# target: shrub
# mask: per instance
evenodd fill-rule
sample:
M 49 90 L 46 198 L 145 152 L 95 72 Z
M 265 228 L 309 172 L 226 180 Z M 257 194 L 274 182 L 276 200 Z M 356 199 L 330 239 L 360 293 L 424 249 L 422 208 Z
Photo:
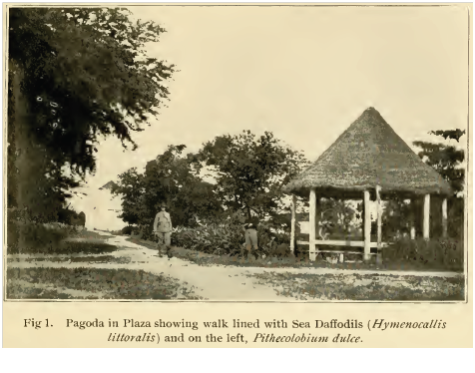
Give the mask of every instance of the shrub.
M 206 225 L 193 228 L 187 227 L 178 227 L 174 229 L 171 238 L 173 246 L 181 247 L 206 253 L 220 255 L 234 255 L 239 254 L 245 241 L 243 226 L 240 222 L 230 219 L 223 222 L 217 223 L 210 222 Z M 263 224 L 258 226 L 258 237 L 259 253 L 268 255 L 282 255 L 282 248 L 278 246 L 284 244 L 288 246 L 290 239 L 289 234 L 276 232 L 271 230 L 269 224 Z
M 8 231 L 7 240 L 7 253 L 20 253 L 23 251 L 30 252 L 33 247 L 37 251 L 57 246 L 62 240 L 76 232 L 74 228 L 69 226 L 64 226 L 64 227 L 31 223 L 20 223 L 9 220 L 7 226 Z
M 395 241 L 383 250 L 383 260 L 387 263 L 409 263 L 432 269 L 442 269 L 458 271 L 463 270 L 464 256 L 463 243 L 458 240 L 450 239 L 445 239 L 429 240 L 419 239 L 413 240 L 405 238 Z
M 77 235 L 77 231 L 71 226 L 62 227 L 46 226 L 42 224 L 16 224 L 12 222 L 8 222 L 7 250 L 7 254 L 53 254 L 98 253 L 104 253 L 116 251 L 117 247 L 104 242 L 100 238 L 92 237 L 88 234 L 89 238 L 95 238 L 95 240 L 90 242 L 64 240 L 66 238 Z
M 40 253 L 63 252 L 67 251 L 76 252 L 78 248 L 69 246 L 74 245 L 74 243 L 63 244 L 64 239 L 70 237 L 77 237 L 101 239 L 101 236 L 92 232 L 77 229 L 76 227 L 57 222 L 40 223 L 31 220 L 25 210 L 13 209 L 9 209 L 7 217 L 7 254 L 30 253 Z
M 131 226 L 127 226 L 122 229 L 122 234 L 127 235 L 131 235 L 132 233 L 133 227 Z
M 232 224 L 209 224 L 209 225 L 192 228 L 179 227 L 173 230 L 172 237 L 172 245 L 182 247 L 207 253 L 218 254 L 228 254 L 233 255 L 240 252 L 244 238 L 241 226 Z

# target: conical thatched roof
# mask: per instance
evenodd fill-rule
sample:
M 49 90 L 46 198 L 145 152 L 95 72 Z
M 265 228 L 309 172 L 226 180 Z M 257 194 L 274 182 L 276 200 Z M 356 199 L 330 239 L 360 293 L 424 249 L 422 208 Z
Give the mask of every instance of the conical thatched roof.
M 392 193 L 396 192 L 402 195 L 425 194 L 451 194 L 451 189 L 448 183 L 431 167 L 424 163 L 394 131 L 374 108 L 368 108 L 314 163 L 284 187 L 284 191 L 299 194 L 307 194 L 310 188 L 325 189 L 321 196 L 329 196 L 333 194 L 350 196 L 365 189 L 375 190 L 376 185 L 380 185 L 383 193 Z

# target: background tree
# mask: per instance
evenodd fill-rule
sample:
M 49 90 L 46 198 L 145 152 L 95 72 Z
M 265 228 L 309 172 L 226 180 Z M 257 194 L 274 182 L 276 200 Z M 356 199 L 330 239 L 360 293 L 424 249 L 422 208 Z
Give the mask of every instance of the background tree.
M 455 147 L 455 146 L 438 143 L 425 142 L 421 141 L 417 141 L 412 144 L 422 149 L 418 154 L 421 159 L 436 170 L 452 187 L 455 195 L 462 191 L 463 191 L 465 179 L 465 169 L 461 165 L 465 158 L 464 150 Z M 459 132 L 463 132 L 459 130 L 455 131 L 434 131 L 430 133 L 440 137 L 459 140 Z
M 398 234 L 410 236 L 411 220 L 412 218 L 416 221 L 422 221 L 416 219 L 421 216 L 414 217 L 412 209 L 423 208 L 417 200 L 413 200 L 417 207 L 412 206 L 403 199 L 400 198 L 396 195 L 393 196 L 383 204 L 382 225 L 382 233 L 383 237 L 394 237 Z
M 201 166 L 195 160 L 195 154 L 182 154 L 186 148 L 185 144 L 177 146 L 169 146 L 167 150 L 153 161 L 148 163 L 145 170 L 145 204 L 150 207 L 150 215 L 152 220 L 158 210 L 154 207 L 159 203 L 164 202 L 168 205 L 174 224 L 188 226 L 196 224 L 196 218 L 206 219 L 219 214 L 222 210 L 221 205 L 215 194 L 215 187 L 211 184 L 203 181 L 200 175 Z
M 448 232 L 449 236 L 463 240 L 464 212 L 464 200 L 463 195 L 465 180 L 465 170 L 463 166 L 465 158 L 464 150 L 446 143 L 417 141 L 412 144 L 421 149 L 418 154 L 421 159 L 436 170 L 451 186 L 454 192 L 453 196 L 448 199 Z M 386 204 L 383 216 L 383 220 L 384 234 L 391 236 L 397 232 L 409 234 L 409 222 L 407 217 L 413 214 L 416 222 L 421 221 L 421 216 L 422 206 L 421 201 L 416 200 L 414 212 L 403 200 L 395 199 Z M 441 203 L 441 199 L 435 195 L 431 197 L 431 209 L 430 230 L 433 237 L 440 235 L 442 231 Z M 454 140 L 458 142 L 465 132 L 459 129 L 454 130 L 443 130 L 431 131 L 430 133 L 438 138 L 442 138 L 446 140 Z M 421 229 L 420 224 L 416 224 L 416 232 L 421 235 Z
M 449 183 L 454 191 L 454 195 L 448 199 L 447 213 L 448 215 L 448 233 L 450 237 L 457 238 L 463 242 L 464 228 L 464 198 L 463 194 L 465 183 L 465 169 L 463 165 L 465 158 L 465 154 L 464 149 L 458 148 L 452 145 L 438 143 L 420 142 L 414 142 L 414 144 L 422 149 L 418 155 L 428 164 L 437 170 Z M 431 232 L 438 234 L 442 233 L 441 219 L 440 198 L 431 198 Z M 460 138 L 465 134 L 464 130 L 457 129 L 455 130 L 443 130 L 431 131 L 431 134 L 446 140 L 455 140 L 458 144 Z
M 131 225 L 139 224 L 141 221 L 145 213 L 144 208 L 143 197 L 145 193 L 143 175 L 138 172 L 136 166 L 119 175 L 117 183 L 112 184 L 111 189 L 111 193 L 114 195 L 120 195 L 122 202 L 122 211 L 119 217 L 125 222 Z
M 194 226 L 198 219 L 207 219 L 219 216 L 222 211 L 222 207 L 215 193 L 215 187 L 211 184 L 203 181 L 199 174 L 200 166 L 195 160 L 195 156 L 191 154 L 184 155 L 185 145 L 175 146 L 171 145 L 164 153 L 159 155 L 156 159 L 147 163 L 143 174 L 139 174 L 136 169 L 132 169 L 120 175 L 117 183 L 112 188 L 112 193 L 122 197 L 122 213 L 120 217 L 129 224 L 141 225 L 146 233 L 150 233 L 155 216 L 158 211 L 158 204 L 166 203 L 170 212 L 172 220 L 174 226 Z
M 284 145 L 269 132 L 265 132 L 262 136 L 257 136 L 248 130 L 234 136 L 228 135 L 218 136 L 213 140 L 204 144 L 196 158 L 206 166 L 216 180 L 217 193 L 225 208 L 235 211 L 241 209 L 250 217 L 252 211 L 260 217 L 275 215 L 285 207 L 285 196 L 282 192 L 282 187 L 308 163 L 303 154 Z
M 358 219 L 358 213 L 357 206 L 354 206 L 348 201 L 331 198 L 322 198 L 320 202 L 319 225 L 323 234 L 327 234 L 329 238 L 336 239 L 359 239 L 359 237 L 355 237 L 358 226 L 356 223 L 362 219 Z
M 61 204 L 68 198 L 67 190 L 78 185 L 77 180 L 83 179 L 87 173 L 95 171 L 95 145 L 101 137 L 116 135 L 124 145 L 136 146 L 131 137 L 131 131 L 141 131 L 150 114 L 155 115 L 169 94 L 164 82 L 171 77 L 175 67 L 162 61 L 147 58 L 145 48 L 148 43 L 158 42 L 159 36 L 164 30 L 152 22 L 132 22 L 126 9 L 86 8 L 10 8 L 9 20 L 9 136 L 13 141 L 9 164 L 17 172 L 9 181 L 10 186 L 16 187 L 14 194 L 9 195 L 9 204 L 25 206 L 41 214 L 45 211 L 42 207 L 32 204 L 32 200 L 42 200 L 45 190 Z M 36 168 L 38 176 L 34 181 L 43 188 L 31 185 L 30 166 L 39 156 L 41 167 Z M 32 191 L 38 191 L 38 196 L 31 196 Z

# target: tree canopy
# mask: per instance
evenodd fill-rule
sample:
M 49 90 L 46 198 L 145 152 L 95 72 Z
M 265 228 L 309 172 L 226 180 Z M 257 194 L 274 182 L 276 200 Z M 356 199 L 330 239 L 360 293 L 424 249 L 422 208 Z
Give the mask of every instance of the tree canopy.
M 185 145 L 172 145 L 154 160 L 148 162 L 143 173 L 139 173 L 136 169 L 131 169 L 120 175 L 112 189 L 113 195 L 120 195 L 122 199 L 122 219 L 129 224 L 143 225 L 149 231 L 155 215 L 158 211 L 157 204 L 164 202 L 168 205 L 174 225 L 193 226 L 199 220 L 209 222 L 218 222 L 243 211 L 249 218 L 252 214 L 264 218 L 272 216 L 276 218 L 284 211 L 288 210 L 288 202 L 281 190 L 282 186 L 302 168 L 307 162 L 301 152 L 296 151 L 284 145 L 268 131 L 259 137 L 247 130 L 242 133 L 234 136 L 229 135 L 219 136 L 208 142 L 196 153 L 184 154 Z
M 250 218 L 251 211 L 260 216 L 275 213 L 281 208 L 285 197 L 280 189 L 308 163 L 302 152 L 296 151 L 285 145 L 270 132 L 266 132 L 259 137 L 247 130 L 235 136 L 228 135 L 218 136 L 213 140 L 204 144 L 203 148 L 198 152 L 197 159 L 210 169 L 216 180 L 217 192 L 225 207 L 234 210 L 243 209 Z
M 135 167 L 121 174 L 117 183 L 113 185 L 111 190 L 114 195 L 121 196 L 122 202 L 122 212 L 120 216 L 126 223 L 143 226 L 146 232 L 150 231 L 153 220 L 159 209 L 158 205 L 165 202 L 171 214 L 173 225 L 191 226 L 197 223 L 197 219 L 213 218 L 220 215 L 222 208 L 215 194 L 215 188 L 212 184 L 205 182 L 199 174 L 199 167 L 196 163 L 192 154 L 182 154 L 186 147 L 183 145 L 171 146 L 154 160 L 148 162 L 143 173 L 139 173 Z
M 84 178 L 87 172 L 94 172 L 98 139 L 113 135 L 117 136 L 125 147 L 129 145 L 136 146 L 131 135 L 132 131 L 141 131 L 151 115 L 157 115 L 160 108 L 169 96 L 165 81 L 171 78 L 175 66 L 146 56 L 146 45 L 159 42 L 159 37 L 165 30 L 152 22 L 132 21 L 127 9 L 113 8 L 10 8 L 9 17 L 9 122 L 9 137 L 13 148 L 10 156 L 17 157 L 20 152 L 25 159 L 23 163 L 17 165 L 19 175 L 8 175 L 17 178 L 10 181 L 20 190 L 16 199 L 10 197 L 11 203 L 17 203 L 22 199 L 22 205 L 27 204 L 18 182 L 25 183 L 29 175 L 22 170 L 41 154 L 43 167 L 37 170 L 42 176 L 42 184 L 60 199 L 66 198 L 65 190 L 77 185 L 75 178 Z
M 433 168 L 448 181 L 456 194 L 462 191 L 465 183 L 465 170 L 461 165 L 465 159 L 465 155 L 464 150 L 451 145 L 435 142 L 429 142 L 417 141 L 413 144 L 421 149 L 418 154 L 420 158 Z M 460 138 L 465 132 L 458 129 L 456 130 L 444 130 L 432 131 L 431 134 L 446 139 L 452 139 L 458 142 Z
M 465 183 L 465 170 L 462 165 L 465 159 L 465 155 L 464 150 L 445 142 L 436 141 L 432 142 L 417 141 L 412 144 L 421 149 L 418 153 L 419 157 L 426 163 L 432 167 L 443 177 L 449 182 L 454 191 L 454 195 L 448 200 L 448 230 L 449 236 L 463 239 L 464 201 L 462 194 Z M 409 234 L 410 220 L 421 221 L 422 217 L 421 215 L 422 209 L 421 201 L 415 200 L 415 207 L 410 206 L 401 199 L 395 198 L 387 203 L 383 215 L 383 234 L 391 236 L 397 232 Z M 442 230 L 442 223 L 440 201 L 435 195 L 431 199 L 431 207 L 430 230 L 435 235 L 441 234 Z M 430 133 L 438 138 L 442 138 L 445 140 L 454 140 L 458 142 L 460 138 L 466 132 L 459 129 L 454 130 L 443 130 L 431 131 Z M 419 224 L 416 224 L 416 231 L 420 232 L 421 228 Z

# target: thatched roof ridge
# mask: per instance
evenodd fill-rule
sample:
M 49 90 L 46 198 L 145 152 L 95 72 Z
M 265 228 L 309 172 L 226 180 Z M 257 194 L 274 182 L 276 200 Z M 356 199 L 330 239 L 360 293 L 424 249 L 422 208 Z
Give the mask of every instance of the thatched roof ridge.
M 369 189 L 373 189 L 378 185 L 382 187 L 383 192 L 410 194 L 442 194 L 447 195 L 452 192 L 449 184 L 431 167 L 423 162 L 397 134 L 374 108 L 370 107 L 344 132 L 337 139 L 315 162 L 284 187 L 284 191 L 288 193 L 307 194 L 310 188 L 324 189 L 328 191 L 354 192 Z

